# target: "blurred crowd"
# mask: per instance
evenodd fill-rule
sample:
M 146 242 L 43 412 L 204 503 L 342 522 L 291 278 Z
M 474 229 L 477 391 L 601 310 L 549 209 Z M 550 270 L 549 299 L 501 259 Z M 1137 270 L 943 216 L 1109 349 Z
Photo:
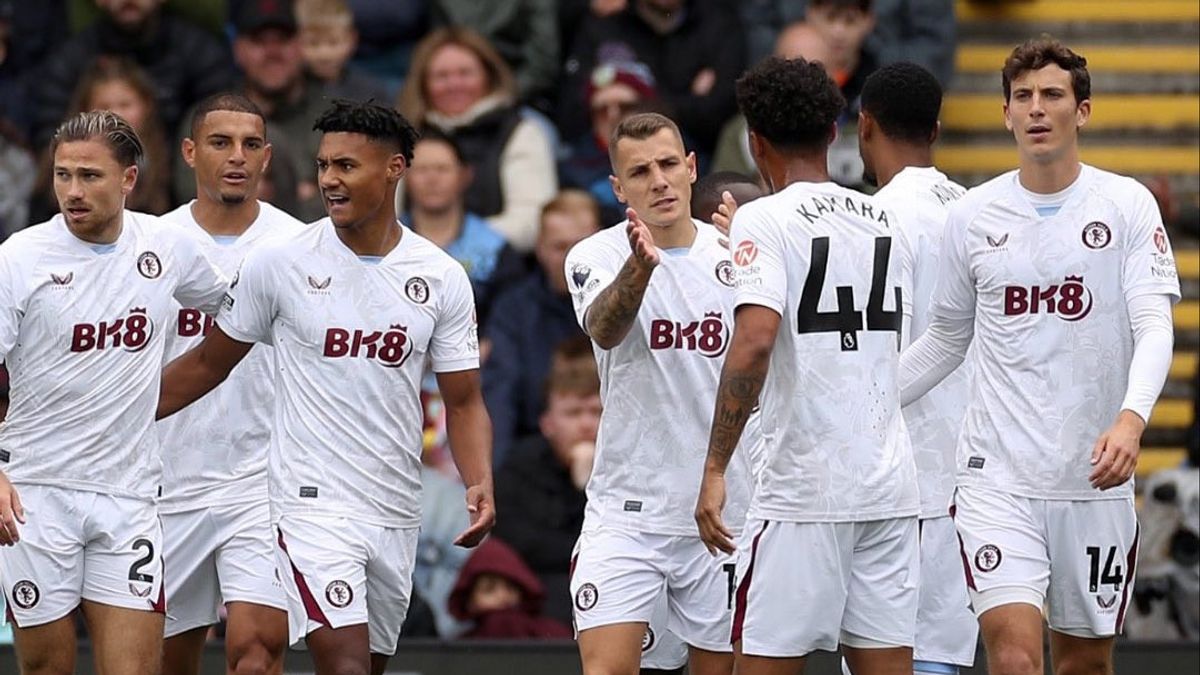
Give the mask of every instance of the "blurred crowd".
M 0 0 L 0 238 L 55 215 L 47 146 L 56 127 L 68 114 L 107 108 L 126 118 L 144 139 L 146 157 L 127 208 L 160 215 L 195 197 L 195 180 L 178 152 L 196 102 L 213 93 L 236 89 L 264 110 L 274 157 L 259 197 L 307 222 L 324 216 L 316 182 L 314 117 L 337 97 L 392 102 L 423 134 L 398 199 L 403 223 L 442 247 L 465 266 L 474 287 L 481 329 L 485 396 L 494 427 L 498 526 L 487 544 L 472 552 L 451 545 L 465 524 L 462 489 L 449 458 L 434 378 L 425 389 L 425 511 L 407 636 L 569 637 L 568 563 L 580 527 L 600 411 L 599 382 L 589 342 L 576 324 L 562 265 L 575 242 L 625 218 L 609 184 L 608 135 L 623 115 L 644 111 L 664 112 L 678 122 L 705 175 L 719 171 L 725 183 L 754 182 L 743 120 L 737 115 L 733 83 L 747 65 L 772 54 L 821 61 L 850 102 L 830 162 L 831 175 L 844 184 L 858 187 L 863 177 L 854 134 L 858 92 L 875 67 L 901 59 L 918 62 L 949 85 L 956 41 L 953 0 L 263 0 Z M 1196 518 L 1195 478 L 1169 496 Z M 712 213 L 711 203 L 693 211 L 702 220 Z

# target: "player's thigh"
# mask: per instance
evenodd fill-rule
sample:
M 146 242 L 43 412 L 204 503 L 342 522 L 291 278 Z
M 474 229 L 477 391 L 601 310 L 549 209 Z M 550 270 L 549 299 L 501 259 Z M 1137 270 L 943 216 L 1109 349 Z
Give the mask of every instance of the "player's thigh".
M 84 548 L 87 536 L 84 530 L 84 520 L 95 498 L 95 493 L 23 484 L 19 489 L 26 514 L 26 522 L 20 526 L 21 540 L 13 546 L 0 548 L 0 584 L 3 588 L 8 621 L 17 628 L 30 628 L 54 622 L 68 615 L 79 605 L 82 595 L 85 570 Z
M 22 628 L 14 626 L 13 637 L 19 672 L 28 675 L 69 675 L 75 673 L 76 651 L 76 640 L 75 625 L 72 614 L 52 621 L 34 626 Z
M 227 667 L 232 672 L 258 672 L 277 673 L 282 672 L 283 656 L 287 644 L 288 630 L 287 614 L 285 610 L 247 602 L 234 601 L 226 604 L 227 611 L 225 645 Z
M 709 652 L 732 653 L 731 640 L 731 618 L 736 568 L 734 556 L 721 553 L 711 555 L 700 539 L 695 537 L 673 537 L 667 554 L 666 569 L 670 617 L 668 628 L 691 646 Z
M 1093 675 L 1099 673 L 1105 674 L 1112 673 L 1112 654 L 1115 637 L 1099 638 L 1088 638 L 1065 634 L 1051 630 L 1050 634 L 1051 662 L 1056 675 Z
M 82 606 L 92 647 L 97 672 L 107 675 L 154 675 L 161 673 L 164 620 L 162 612 L 113 606 L 85 599 Z
M 649 624 L 665 582 L 665 576 L 659 564 L 659 543 L 666 537 L 609 529 L 598 529 L 582 533 L 576 544 L 570 583 L 575 627 L 581 633 L 607 625 L 627 623 Z M 636 652 L 642 636 L 638 635 L 631 648 Z
M 415 563 L 418 535 L 418 528 L 374 528 L 375 541 L 367 568 L 366 594 L 368 606 L 370 649 L 372 654 L 390 656 L 395 653 L 402 626 L 411 600 L 413 571 Z
M 165 633 L 167 639 L 215 624 L 219 619 L 220 596 L 215 555 L 220 543 L 208 509 L 196 509 L 190 511 L 162 514 L 163 540 L 164 584 L 166 600 L 170 610 L 167 615 Z M 168 648 L 168 658 L 172 658 L 179 645 L 190 644 L 195 640 L 182 640 Z
M 1056 501 L 1047 503 L 1048 535 L 1052 565 L 1047 618 L 1050 628 L 1058 632 L 1084 639 L 1111 638 L 1119 632 L 1132 595 L 1136 566 L 1139 533 L 1134 505 L 1131 499 L 1088 501 Z
M 956 490 L 951 511 L 959 540 L 969 594 L 975 614 L 979 616 L 993 608 L 1013 602 L 1024 602 L 1040 609 L 1044 604 L 1050 580 L 1050 562 L 1043 502 L 996 491 L 970 487 Z
M 163 675 L 199 675 L 204 646 L 207 640 L 209 626 L 199 626 L 182 632 L 178 632 L 165 638 L 163 648 Z
M 308 634 L 306 640 L 317 675 L 369 675 L 373 673 L 372 660 L 369 650 L 368 626 L 366 622 L 337 628 L 320 626 Z
M 745 657 L 765 657 L 769 659 L 795 659 L 816 650 L 837 650 L 850 579 L 853 532 L 851 523 L 800 523 L 751 519 L 747 523 L 737 550 L 737 582 L 731 639 Z
M 1040 675 L 1043 671 L 1043 619 L 1041 609 L 1029 603 L 1017 601 L 997 605 L 979 615 L 980 631 L 984 641 L 989 673 L 997 675 Z
M 85 571 L 82 595 L 85 600 L 107 606 L 151 612 L 161 615 L 165 612 L 165 593 L 163 583 L 163 563 L 162 528 L 156 506 L 151 502 L 99 494 L 88 520 L 89 541 L 85 549 Z
M 288 606 L 289 644 L 296 644 L 320 628 L 339 629 L 362 624 L 365 636 L 368 613 L 366 591 L 367 543 L 362 540 L 354 523 L 342 516 L 283 516 L 277 524 L 277 560 Z M 309 649 L 316 654 L 321 648 L 309 640 Z M 318 644 L 329 644 L 325 639 Z
M 843 646 L 845 660 L 854 675 L 911 675 L 914 671 L 913 664 L 912 651 L 911 647 L 857 647 Z
M 579 632 L 577 639 L 584 675 L 633 675 L 639 672 L 640 665 L 640 651 L 637 646 L 641 643 L 646 633 L 647 624 L 643 622 L 620 622 L 596 626 Z
M 924 661 L 969 666 L 974 662 L 978 635 L 978 624 L 970 605 L 962 558 L 953 521 L 947 516 L 920 521 L 920 564 L 916 634 L 913 659 Z
M 864 650 L 903 647 L 911 649 L 915 638 L 917 611 L 920 555 L 917 517 L 901 518 L 854 523 L 855 538 L 851 556 L 851 573 L 840 641 L 844 645 Z

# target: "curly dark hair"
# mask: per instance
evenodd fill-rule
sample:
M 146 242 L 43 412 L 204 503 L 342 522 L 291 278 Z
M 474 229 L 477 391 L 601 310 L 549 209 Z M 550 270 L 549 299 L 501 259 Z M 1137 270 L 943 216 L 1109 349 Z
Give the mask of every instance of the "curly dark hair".
M 790 151 L 823 149 L 830 141 L 831 128 L 846 105 L 845 99 L 834 82 L 819 63 L 807 61 L 801 58 L 789 60 L 770 56 L 743 74 L 736 83 L 737 102 L 750 130 L 763 137 L 777 148 Z
M 377 104 L 372 100 L 363 102 L 337 98 L 314 122 L 313 129 L 324 133 L 341 132 L 362 134 L 373 140 L 392 144 L 396 150 L 404 156 L 406 163 L 411 163 L 416 142 L 420 135 L 412 125 L 395 109 Z
M 935 77 L 921 66 L 907 62 L 896 62 L 883 67 L 873 73 L 866 79 L 861 94 L 861 109 L 874 119 L 887 137 L 910 143 L 928 145 L 932 140 L 936 131 L 943 95 L 943 90 Z
M 1010 99 L 1012 81 L 1021 74 L 1055 64 L 1070 73 L 1073 93 L 1077 104 L 1090 99 L 1091 87 L 1090 75 L 1087 69 L 1087 60 L 1074 52 L 1053 37 L 1045 34 L 1038 38 L 1029 40 L 1015 48 L 1006 60 L 1002 69 L 1002 83 L 1004 96 L 1006 101 Z

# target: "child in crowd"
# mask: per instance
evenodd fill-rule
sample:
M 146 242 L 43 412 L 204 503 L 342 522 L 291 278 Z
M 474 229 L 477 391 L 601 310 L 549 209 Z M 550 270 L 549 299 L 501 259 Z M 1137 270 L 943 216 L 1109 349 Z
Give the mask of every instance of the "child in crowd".
M 294 8 L 304 60 L 308 71 L 311 76 L 326 86 L 330 96 L 364 100 L 389 101 L 395 96 L 385 90 L 382 84 L 371 77 L 353 70 L 347 66 L 357 47 L 358 39 L 353 13 L 345 0 L 296 0 Z
M 481 544 L 466 562 L 448 601 L 450 612 L 459 619 L 473 621 L 475 626 L 462 637 L 499 639 L 516 638 L 571 638 L 571 630 L 558 621 L 542 616 L 544 593 L 541 583 L 513 549 L 495 537 L 490 537 Z

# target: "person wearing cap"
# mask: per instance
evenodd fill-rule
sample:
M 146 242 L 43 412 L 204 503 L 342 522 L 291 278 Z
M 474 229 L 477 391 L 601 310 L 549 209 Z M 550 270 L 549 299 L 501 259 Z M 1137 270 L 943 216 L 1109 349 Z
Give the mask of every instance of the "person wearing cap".
M 588 191 L 599 203 L 601 211 L 601 226 L 608 226 L 624 219 L 624 206 L 616 199 L 609 182 L 611 168 L 608 150 L 610 136 L 621 119 L 635 112 L 657 111 L 659 104 L 654 76 L 645 64 L 638 62 L 605 62 L 594 68 L 584 90 L 591 122 L 590 130 L 569 142 L 564 156 L 559 163 L 559 176 L 564 187 L 573 187 Z
M 321 83 L 306 76 L 301 44 L 291 2 L 283 0 L 245 0 L 233 8 L 232 19 L 235 35 L 233 42 L 234 59 L 242 74 L 242 80 L 236 91 L 253 101 L 265 113 L 276 162 L 287 162 L 298 177 L 297 194 L 299 201 L 297 212 L 292 215 L 306 222 L 322 217 L 325 213 L 317 190 L 315 161 L 320 136 L 311 129 L 312 122 L 325 108 L 327 91 Z M 175 164 L 174 181 L 177 196 L 187 200 L 195 197 L 195 185 L 190 169 L 180 160 Z M 186 129 L 180 129 L 180 141 L 185 135 Z
M 44 147 L 66 113 L 76 81 L 98 55 L 125 56 L 144 68 L 155 86 L 158 110 L 166 129 L 175 130 L 189 107 L 201 99 L 230 87 L 236 75 L 227 47 L 219 38 L 179 17 L 162 11 L 163 0 L 95 0 L 102 12 L 98 21 L 64 43 L 49 56 L 44 65 L 31 81 L 38 85 L 29 87 L 32 95 L 33 140 L 36 147 Z

